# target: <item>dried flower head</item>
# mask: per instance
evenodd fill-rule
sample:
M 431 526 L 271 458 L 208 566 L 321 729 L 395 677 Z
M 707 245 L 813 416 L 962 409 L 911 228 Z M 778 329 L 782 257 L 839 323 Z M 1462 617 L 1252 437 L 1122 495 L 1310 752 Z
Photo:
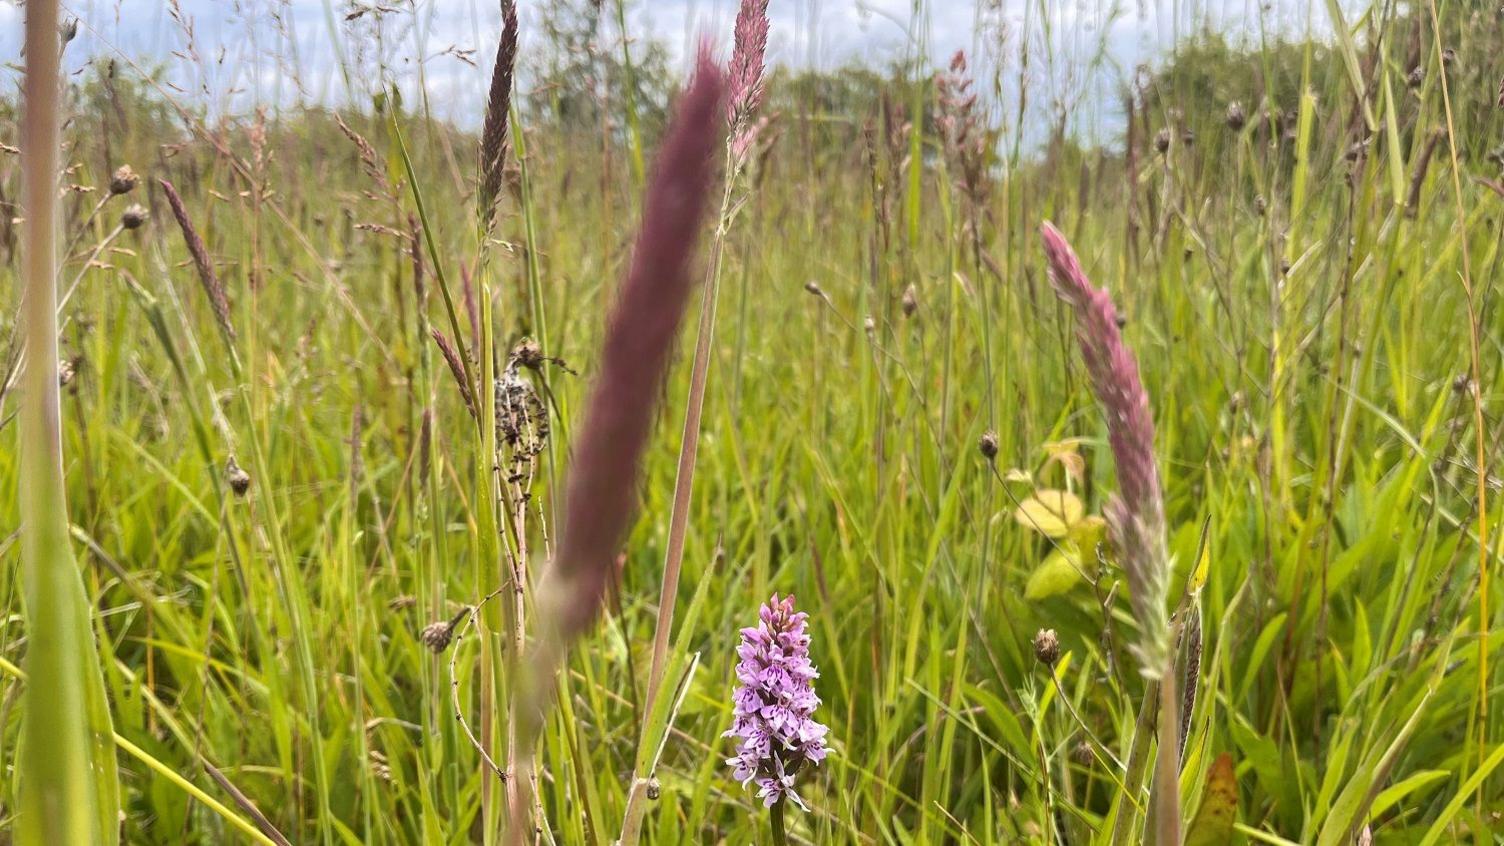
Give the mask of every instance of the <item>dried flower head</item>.
M 245 496 L 251 484 L 251 478 L 247 472 L 239 466 L 234 456 L 227 458 L 225 469 L 225 475 L 226 481 L 236 496 Z
M 120 222 L 121 227 L 127 230 L 134 230 L 144 225 L 149 215 L 147 210 L 139 204 L 132 204 L 122 211 Z
M 1242 130 L 1246 124 L 1246 116 L 1242 104 L 1237 101 L 1233 101 L 1227 108 L 1225 120 L 1228 127 L 1234 132 L 1238 132 Z
M 989 429 L 981 435 L 978 441 L 978 449 L 984 458 L 990 462 L 994 460 L 999 452 L 999 439 L 997 433 Z
M 811 716 L 820 703 L 812 685 L 818 674 L 809 657 L 810 638 L 806 631 L 807 613 L 794 611 L 794 596 L 774 597 L 760 609 L 758 626 L 742 629 L 736 672 L 739 684 L 734 694 L 734 717 L 732 727 L 723 736 L 738 738 L 737 755 L 726 760 L 743 786 L 756 782 L 759 796 L 769 808 L 787 798 L 802 809 L 809 810 L 794 788 L 795 777 L 805 764 L 818 764 L 828 755 L 824 740 L 829 729 Z
M 1114 543 L 1121 555 L 1141 636 L 1132 648 L 1146 677 L 1159 680 L 1170 664 L 1170 635 L 1166 608 L 1171 567 L 1167 545 L 1163 497 L 1154 450 L 1154 423 L 1135 357 L 1123 342 L 1111 296 L 1091 284 L 1065 237 L 1050 223 L 1040 228 L 1055 290 L 1076 312 L 1076 333 L 1093 389 L 1107 417 L 1109 439 L 1117 468 L 1120 492 L 1105 508 Z
M 109 191 L 111 195 L 122 195 L 131 192 L 139 184 L 139 177 L 129 165 L 123 165 L 114 172 L 109 185 Z
M 901 306 L 903 313 L 906 317 L 912 317 L 917 310 L 919 305 L 918 298 L 917 289 L 915 285 L 911 283 L 905 289 L 902 295 L 901 302 Z
M 1060 645 L 1057 633 L 1052 629 L 1040 629 L 1036 634 L 1033 640 L 1033 647 L 1036 660 L 1052 668 L 1058 661 L 1060 656 Z

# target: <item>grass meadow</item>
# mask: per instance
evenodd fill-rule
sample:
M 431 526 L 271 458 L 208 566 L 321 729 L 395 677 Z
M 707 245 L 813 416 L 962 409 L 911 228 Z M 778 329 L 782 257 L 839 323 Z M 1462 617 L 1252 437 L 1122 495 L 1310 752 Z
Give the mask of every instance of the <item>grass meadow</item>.
M 1220 37 L 1190 9 L 1144 12 L 1184 22 L 1187 36 L 1145 68 L 1116 67 L 1081 21 L 1141 15 L 1109 4 L 1018 3 L 1002 26 L 984 2 L 969 61 L 933 53 L 918 22 L 908 49 L 863 68 L 802 70 L 774 27 L 766 72 L 756 49 L 760 3 L 750 0 L 697 72 L 631 30 L 635 3 L 524 4 L 523 16 L 480 15 L 499 55 L 474 55 L 493 83 L 464 93 L 473 122 L 436 117 L 421 82 L 391 88 L 435 4 L 330 5 L 329 30 L 361 99 L 336 106 L 204 101 L 215 76 L 296 68 L 228 68 L 172 3 L 176 55 L 139 59 L 102 47 L 74 74 L 18 57 L 0 111 L 0 335 L 6 371 L 0 402 L 0 841 L 21 843 L 612 844 L 1488 844 L 1504 842 L 1504 635 L 1500 268 L 1504 229 L 1504 12 L 1465 0 L 1309 4 L 1307 29 Z M 738 646 L 775 592 L 804 612 L 826 757 L 788 764 L 798 793 L 769 807 L 733 775 Z M 1118 311 L 1095 340 L 1044 250 L 1041 223 L 1051 220 Z M 1118 415 L 1090 350 L 1121 335 L 1153 414 L 1148 436 Z M 29 58 L 56 39 L 55 3 L 27 0 Z M 948 3 L 915 1 L 916 22 L 963 14 Z M 1156 502 L 1161 520 L 1126 518 Z

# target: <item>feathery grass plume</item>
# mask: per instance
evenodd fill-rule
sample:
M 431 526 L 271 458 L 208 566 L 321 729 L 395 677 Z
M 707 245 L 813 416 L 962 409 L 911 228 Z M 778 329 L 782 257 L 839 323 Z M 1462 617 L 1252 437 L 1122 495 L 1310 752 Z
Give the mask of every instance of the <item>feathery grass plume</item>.
M 81 843 L 112 844 L 118 842 L 119 795 L 111 721 L 90 621 L 90 606 L 71 546 L 63 469 L 57 315 L 57 237 L 60 86 L 57 1 L 31 0 L 25 7 L 24 115 L 22 125 L 24 244 L 20 322 L 24 360 L 16 446 L 19 463 L 17 481 L 26 639 L 23 723 L 13 771 L 19 796 L 12 827 L 17 842 L 26 846 Z
M 228 340 L 233 341 L 236 336 L 230 318 L 230 307 L 224 286 L 215 273 L 211 259 L 204 243 L 193 224 L 179 195 L 172 183 L 165 179 L 158 179 L 158 183 L 162 187 L 192 257 L 202 286 L 210 299 L 217 323 Z
M 734 162 L 741 164 L 756 139 L 760 124 L 752 122 L 751 117 L 762 101 L 766 46 L 770 23 L 767 14 L 768 0 L 741 0 L 735 23 L 733 52 L 729 70 L 727 108 L 728 122 L 732 131 L 731 154 Z
M 755 782 L 764 805 L 771 808 L 787 800 L 807 811 L 808 807 L 794 789 L 796 776 L 806 763 L 818 765 L 828 753 L 824 740 L 829 728 L 812 717 L 820 702 L 812 683 L 819 675 L 809 657 L 810 636 L 806 633 L 807 612 L 795 612 L 793 594 L 780 599 L 777 593 L 759 611 L 759 625 L 742 629 L 736 671 L 739 684 L 735 692 L 733 726 L 722 736 L 738 738 L 737 754 L 726 761 L 743 787 Z
M 578 433 L 565 485 L 564 515 L 559 545 L 537 591 L 541 631 L 531 655 L 531 671 L 514 709 L 520 722 L 521 767 L 528 771 L 513 774 L 513 783 L 521 786 L 511 813 L 510 842 L 520 843 L 526 830 L 527 801 L 519 794 L 529 789 L 532 747 L 552 685 L 550 680 L 570 643 L 587 629 L 599 611 L 615 569 L 615 554 L 629 527 L 635 504 L 636 481 L 673 346 L 696 277 L 691 268 L 694 248 L 705 219 L 721 126 L 719 119 L 726 79 L 702 46 L 693 78 L 677 104 L 648 185 L 640 228 L 629 268 L 608 321 L 597 373 Z
M 691 265 L 693 248 L 705 216 L 707 196 L 714 168 L 714 146 L 720 135 L 712 118 L 725 86 L 722 73 L 703 51 L 692 83 L 677 108 L 677 114 L 658 155 L 655 173 L 650 182 L 632 260 L 607 326 L 598 372 L 580 429 L 566 485 L 566 509 L 559 547 L 547 577 L 556 588 L 569 587 L 556 622 L 566 635 L 578 634 L 594 617 L 603 596 L 616 548 L 628 527 L 633 508 L 634 482 L 652 423 L 653 409 L 694 280 Z
M 1118 472 L 1120 491 L 1107 505 L 1106 516 L 1126 574 L 1139 631 L 1138 642 L 1130 646 L 1145 678 L 1151 681 L 1150 696 L 1158 696 L 1158 748 L 1152 786 L 1151 842 L 1164 846 L 1178 846 L 1181 837 L 1178 777 L 1180 703 L 1175 695 L 1175 671 L 1167 606 L 1171 565 L 1167 545 L 1163 497 L 1154 451 L 1154 424 L 1135 358 L 1121 338 L 1117 312 L 1108 293 L 1091 285 L 1068 241 L 1050 222 L 1043 223 L 1041 233 L 1054 289 L 1075 310 L 1077 335 L 1090 380 L 1107 418 L 1110 443 Z M 1152 714 L 1153 702 L 1145 702 L 1145 711 Z
M 1105 508 L 1125 570 L 1140 632 L 1138 642 L 1131 647 L 1145 677 L 1156 681 L 1166 673 L 1170 657 L 1170 632 L 1166 608 L 1171 568 L 1167 546 L 1163 498 L 1154 450 L 1154 424 L 1135 358 L 1122 340 L 1117 313 L 1109 295 L 1091 284 L 1065 237 L 1048 221 L 1040 229 L 1054 288 L 1076 313 L 1076 333 L 1091 382 L 1107 418 L 1110 444 L 1118 471 L 1120 493 Z
M 518 42 L 518 21 L 513 0 L 502 0 L 503 28 L 497 52 L 491 80 L 481 142 L 481 180 L 479 200 L 483 222 L 488 226 L 492 220 L 495 207 L 504 179 L 504 165 L 514 71 Z

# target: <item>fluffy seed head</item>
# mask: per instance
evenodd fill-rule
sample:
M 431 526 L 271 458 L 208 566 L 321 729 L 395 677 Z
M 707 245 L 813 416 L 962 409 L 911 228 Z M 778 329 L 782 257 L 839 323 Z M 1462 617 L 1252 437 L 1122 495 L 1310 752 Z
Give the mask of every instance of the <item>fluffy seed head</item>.
M 1123 341 L 1111 296 L 1091 284 L 1065 237 L 1051 224 L 1046 222 L 1040 230 L 1055 290 L 1076 312 L 1076 333 L 1093 389 L 1107 419 L 1109 438 L 1118 473 L 1120 493 L 1107 504 L 1106 515 L 1125 570 L 1141 638 L 1133 648 L 1145 677 L 1160 679 L 1170 659 L 1170 637 L 1166 610 L 1170 570 L 1162 490 L 1154 450 L 1154 422 L 1135 358 Z

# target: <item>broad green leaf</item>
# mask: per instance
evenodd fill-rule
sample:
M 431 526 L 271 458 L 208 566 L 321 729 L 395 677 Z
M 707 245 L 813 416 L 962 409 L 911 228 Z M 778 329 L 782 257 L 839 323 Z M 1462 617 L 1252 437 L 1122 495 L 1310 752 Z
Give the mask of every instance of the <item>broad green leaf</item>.
M 1036 491 L 1034 495 L 1022 501 L 1015 511 L 1015 519 L 1019 524 L 1039 532 L 1047 537 L 1056 539 L 1066 537 L 1074 525 L 1084 517 L 1084 507 L 1078 497 L 1067 491 L 1045 489 Z
M 1025 598 L 1032 601 L 1046 598 L 1067 592 L 1078 584 L 1082 579 L 1082 573 L 1079 565 L 1080 557 L 1079 551 L 1073 541 L 1065 540 L 1031 574 L 1025 586 Z

